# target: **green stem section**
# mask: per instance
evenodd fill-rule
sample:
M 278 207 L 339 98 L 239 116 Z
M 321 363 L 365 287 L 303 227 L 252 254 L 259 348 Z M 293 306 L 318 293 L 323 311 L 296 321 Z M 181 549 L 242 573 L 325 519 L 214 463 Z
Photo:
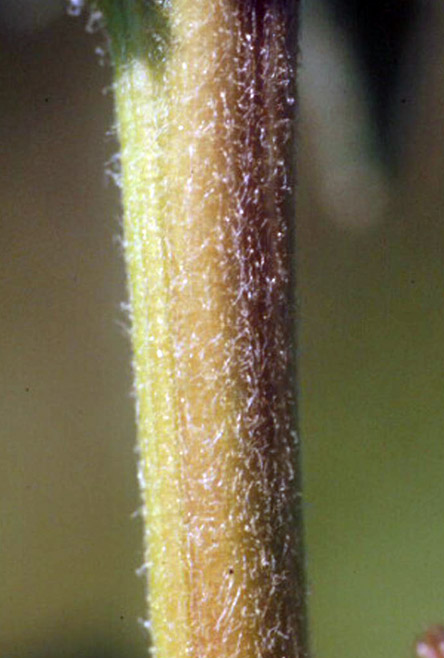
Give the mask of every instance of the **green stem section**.
M 293 366 L 294 341 L 292 287 L 294 89 L 296 2 L 281 0 L 102 0 L 115 68 L 116 115 L 122 153 L 126 257 L 132 314 L 132 333 L 147 554 L 149 604 L 154 654 L 161 657 L 294 657 L 306 655 L 305 606 Z

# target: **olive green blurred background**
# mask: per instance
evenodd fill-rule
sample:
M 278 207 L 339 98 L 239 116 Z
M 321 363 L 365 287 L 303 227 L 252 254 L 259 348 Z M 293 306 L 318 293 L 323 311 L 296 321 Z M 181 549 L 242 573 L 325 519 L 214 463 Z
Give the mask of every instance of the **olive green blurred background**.
M 364 90 L 343 34 L 309 0 L 302 44 L 298 215 L 299 355 L 310 610 L 314 652 L 321 657 L 411 657 L 415 637 L 430 624 L 444 620 L 444 13 L 437 2 L 423 0 L 425 11 L 405 49 L 398 89 L 393 97 L 392 122 L 400 146 L 395 176 L 378 157 Z M 146 636 L 142 625 L 144 580 L 134 572 L 142 563 L 142 540 L 136 474 L 135 435 L 127 322 L 120 307 L 125 298 L 118 191 L 104 174 L 115 151 L 109 65 L 101 66 L 95 49 L 104 38 L 85 32 L 85 20 L 67 17 L 56 0 L 3 0 L 0 9 L 0 302 L 0 655 L 5 656 L 145 656 Z

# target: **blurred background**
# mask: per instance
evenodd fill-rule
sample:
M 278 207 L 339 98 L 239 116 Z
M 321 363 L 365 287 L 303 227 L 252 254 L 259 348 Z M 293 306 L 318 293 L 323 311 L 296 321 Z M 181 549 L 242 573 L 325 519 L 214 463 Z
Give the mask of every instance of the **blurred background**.
M 310 615 L 314 654 L 329 657 L 412 657 L 415 638 L 430 624 L 444 621 L 444 4 L 433 0 L 305 0 L 301 38 L 298 219 L 299 353 Z M 5 656 L 145 656 L 144 577 L 136 574 L 143 561 L 137 480 L 129 344 L 122 304 L 126 298 L 122 256 L 119 194 L 110 177 L 115 152 L 109 66 L 103 56 L 103 38 L 85 14 L 76 19 L 68 16 L 62 0 L 2 0 L 0 4 L 0 365 L 0 655 Z

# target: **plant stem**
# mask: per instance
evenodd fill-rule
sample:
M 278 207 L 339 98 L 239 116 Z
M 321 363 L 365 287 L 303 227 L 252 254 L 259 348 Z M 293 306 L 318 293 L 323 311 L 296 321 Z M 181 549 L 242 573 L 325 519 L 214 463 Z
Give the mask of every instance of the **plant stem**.
M 148 567 L 149 604 L 154 654 L 161 657 L 292 657 L 306 655 L 305 600 L 294 377 L 293 250 L 294 196 L 294 92 L 297 1 L 277 0 L 102 0 L 115 70 L 116 117 L 121 146 L 126 257 L 132 316 L 132 333 Z

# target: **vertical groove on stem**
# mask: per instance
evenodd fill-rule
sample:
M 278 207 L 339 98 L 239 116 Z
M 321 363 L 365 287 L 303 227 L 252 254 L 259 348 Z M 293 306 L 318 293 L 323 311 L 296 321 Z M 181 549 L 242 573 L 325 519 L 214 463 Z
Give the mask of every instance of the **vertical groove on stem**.
M 142 485 L 146 523 L 150 613 L 155 654 L 162 657 L 293 657 L 306 655 L 305 605 L 294 369 L 293 247 L 294 199 L 294 132 L 297 2 L 274 0 L 102 0 L 116 71 L 116 113 L 122 152 L 126 258 L 130 291 Z

